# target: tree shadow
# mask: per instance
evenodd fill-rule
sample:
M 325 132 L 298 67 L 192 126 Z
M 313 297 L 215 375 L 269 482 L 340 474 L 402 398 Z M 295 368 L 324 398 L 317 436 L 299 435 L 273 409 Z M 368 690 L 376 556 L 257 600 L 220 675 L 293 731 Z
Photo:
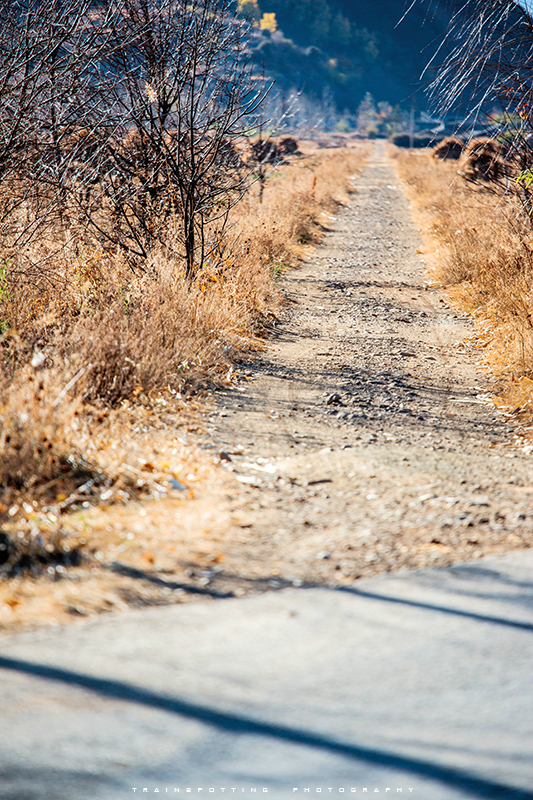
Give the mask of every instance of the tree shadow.
M 486 623 L 506 626 L 529 631 L 533 631 L 533 624 L 514 620 L 508 620 L 503 618 L 480 614 L 423 602 L 390 596 L 351 587 L 338 587 L 338 591 L 349 593 L 361 597 L 388 603 L 402 605 L 466 618 Z
M 399 755 L 385 750 L 347 743 L 313 732 L 262 721 L 238 714 L 223 712 L 204 706 L 154 692 L 147 689 L 119 681 L 98 678 L 85 674 L 14 658 L 0 656 L 0 668 L 85 689 L 106 698 L 137 704 L 198 721 L 222 731 L 238 735 L 249 735 L 262 736 L 335 754 L 376 766 L 402 771 L 409 775 L 419 776 L 465 792 L 472 798 L 499 798 L 507 800 L 533 800 L 533 792 L 483 778 L 457 768 L 438 764 L 418 758 Z
M 119 562 L 114 562 L 106 566 L 110 571 L 123 576 L 135 579 L 146 581 L 162 588 L 169 588 L 173 590 L 181 589 L 190 594 L 195 594 L 212 597 L 220 599 L 225 599 L 234 597 L 234 592 L 217 592 L 216 590 L 199 587 L 190 584 L 166 580 L 148 572 Z

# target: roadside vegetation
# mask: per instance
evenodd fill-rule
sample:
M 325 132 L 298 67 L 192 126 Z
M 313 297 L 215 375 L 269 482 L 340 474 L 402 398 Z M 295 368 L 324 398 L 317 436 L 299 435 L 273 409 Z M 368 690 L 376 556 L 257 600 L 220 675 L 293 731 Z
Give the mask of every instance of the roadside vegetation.
M 148 284 L 143 274 L 128 280 L 135 302 L 107 304 L 109 295 L 91 282 L 95 312 L 91 324 L 76 314 L 53 343 L 67 351 L 76 343 L 80 349 L 56 366 L 52 344 L 43 349 L 50 361 L 23 364 L 11 373 L 0 396 L 2 428 L 0 498 L 0 574 L 6 579 L 0 597 L 5 611 L 0 627 L 61 619 L 104 610 L 160 601 L 161 592 L 127 588 L 129 578 L 100 572 L 102 553 L 121 552 L 131 531 L 143 527 L 141 565 L 148 568 L 168 550 L 190 547 L 207 528 L 224 528 L 226 511 L 223 499 L 226 490 L 211 458 L 194 443 L 204 430 L 202 412 L 210 412 L 217 387 L 237 385 L 246 379 L 246 362 L 255 358 L 285 305 L 279 279 L 287 268 L 294 267 L 327 230 L 328 216 L 347 200 L 352 178 L 361 170 L 366 156 L 365 146 L 327 150 L 303 142 L 304 155 L 277 167 L 265 183 L 262 201 L 256 184 L 232 213 L 230 233 L 240 241 L 231 262 L 190 285 L 184 275 L 169 282 L 170 266 L 160 261 L 161 278 Z M 135 385 L 116 402 L 84 397 L 87 385 L 84 375 L 64 391 L 83 368 L 80 353 L 104 365 L 111 386 L 115 369 L 118 382 L 131 354 L 142 364 L 145 386 Z M 75 599 L 76 585 L 60 580 L 66 572 L 71 576 L 80 570 L 84 573 L 84 605 Z M 65 322 L 59 296 L 51 293 L 47 324 Z M 71 283 L 62 283 L 64 297 L 79 290 L 75 270 Z M 22 336 L 11 330 L 10 341 L 27 348 Z M 129 551 L 138 556 L 138 545 L 133 542 L 120 559 L 127 562 Z M 149 501 L 148 516 L 139 516 L 139 501 Z M 164 347 L 170 329 L 173 347 Z M 179 522 L 169 528 L 168 513 Z M 43 577 L 50 587 L 37 588 Z
M 449 294 L 461 307 L 474 315 L 477 321 L 476 341 L 482 352 L 486 365 L 507 383 L 503 402 L 514 409 L 531 411 L 533 400 L 533 330 L 531 289 L 533 282 L 532 244 L 533 240 L 530 223 L 516 199 L 493 191 L 491 187 L 469 183 L 459 174 L 457 161 L 434 159 L 431 151 L 409 151 L 393 148 L 398 174 L 407 185 L 425 240 L 424 254 L 432 267 L 435 279 L 445 287 Z
M 478 319 L 478 340 L 488 367 L 505 380 L 502 402 L 508 411 L 530 421 L 533 408 L 533 206 L 532 202 L 533 120 L 533 98 L 529 66 L 533 52 L 533 21 L 529 7 L 514 0 L 467 0 L 459 5 L 447 35 L 449 51 L 432 84 L 433 104 L 443 116 L 452 111 L 458 120 L 463 116 L 463 131 L 477 129 L 476 136 L 449 137 L 432 152 L 395 152 L 399 174 L 408 184 L 427 239 L 427 249 L 435 268 L 436 277 L 462 306 Z
M 362 165 L 364 148 L 313 151 L 312 144 L 308 156 L 301 156 L 296 163 L 280 165 L 267 183 L 260 203 L 256 185 L 232 212 L 227 236 L 233 238 L 231 253 L 217 265 L 203 271 L 192 283 L 160 254 L 152 260 L 150 271 L 131 274 L 120 257 L 77 257 L 71 252 L 62 252 L 57 264 L 58 285 L 38 294 L 29 287 L 7 289 L 1 305 L 10 322 L 3 335 L 2 427 L 0 477 L 5 508 L 20 491 L 41 493 L 43 484 L 85 478 L 97 433 L 132 406 L 153 408 L 164 397 L 182 404 L 204 392 L 231 383 L 233 368 L 247 350 L 261 348 L 261 340 L 284 303 L 277 281 L 285 268 L 296 265 L 306 245 L 318 242 L 326 226 L 325 213 L 334 209 L 349 187 L 349 179 Z
M 131 0 L 115 2 L 40 2 L 0 3 L 3 50 L 2 72 L 0 238 L 0 568 L 6 577 L 78 565 L 96 546 L 64 524 L 68 515 L 96 504 L 103 508 L 144 496 L 189 496 L 193 484 L 209 465 L 176 434 L 199 427 L 198 409 L 218 386 L 233 384 L 240 361 L 262 346 L 262 340 L 284 303 L 277 279 L 287 267 L 296 265 L 306 247 L 320 240 L 327 212 L 343 201 L 352 176 L 362 165 L 364 149 L 319 150 L 311 143 L 291 159 L 277 156 L 265 164 L 250 127 L 263 99 L 246 54 L 246 23 L 232 16 L 229 3 L 201 0 L 183 6 L 166 0 L 141 5 Z

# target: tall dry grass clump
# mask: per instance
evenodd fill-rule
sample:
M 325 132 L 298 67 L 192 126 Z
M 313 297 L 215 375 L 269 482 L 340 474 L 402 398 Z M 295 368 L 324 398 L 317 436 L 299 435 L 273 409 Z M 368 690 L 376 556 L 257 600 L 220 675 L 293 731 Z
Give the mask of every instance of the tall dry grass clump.
M 533 373 L 533 238 L 530 223 L 515 199 L 494 192 L 488 182 L 486 187 L 469 184 L 457 173 L 457 165 L 449 162 L 437 162 L 427 153 L 410 153 L 395 149 L 393 154 L 399 175 L 406 182 L 422 227 L 436 276 L 452 293 L 468 311 L 473 312 L 483 324 L 484 336 L 492 366 L 503 373 L 531 377 Z

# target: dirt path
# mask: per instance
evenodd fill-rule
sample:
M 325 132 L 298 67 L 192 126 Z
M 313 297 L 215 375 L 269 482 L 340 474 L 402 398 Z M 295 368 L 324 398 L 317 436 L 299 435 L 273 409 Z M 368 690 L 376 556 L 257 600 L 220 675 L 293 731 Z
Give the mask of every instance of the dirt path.
M 473 334 L 471 322 L 462 313 L 448 307 L 441 293 L 428 285 L 418 232 L 411 221 L 409 204 L 381 143 L 377 143 L 351 203 L 332 224 L 333 229 L 306 266 L 287 275 L 284 286 L 293 304 L 277 328 L 277 334 L 261 360 L 249 366 L 248 381 L 220 396 L 218 413 L 211 416 L 208 447 L 216 449 L 245 491 L 233 497 L 233 522 L 243 530 L 227 553 L 225 569 L 212 575 L 213 584 L 224 582 L 224 573 L 245 571 L 276 586 L 291 582 L 351 582 L 356 578 L 408 566 L 439 565 L 532 545 L 533 498 L 531 458 L 510 445 L 513 433 L 488 399 L 494 385 L 476 367 L 476 349 L 464 340 Z
M 9 581 L 0 595 L 0 629 L 49 624 L 138 606 L 175 604 L 244 595 L 287 586 L 344 586 L 357 579 L 409 567 L 438 566 L 533 545 L 533 467 L 530 455 L 511 445 L 513 432 L 489 400 L 495 385 L 476 368 L 476 349 L 467 342 L 473 331 L 470 319 L 448 307 L 441 293 L 429 286 L 418 233 L 411 220 L 409 204 L 381 144 L 377 144 L 347 208 L 342 209 L 312 260 L 284 277 L 284 290 L 292 301 L 260 360 L 243 367 L 237 388 L 217 393 L 213 411 L 184 438 L 171 419 L 156 434 L 162 459 L 179 432 L 181 443 L 206 449 L 197 462 L 202 466 L 189 494 L 74 514 L 64 523 L 88 534 L 94 554 L 92 561 L 47 578 Z

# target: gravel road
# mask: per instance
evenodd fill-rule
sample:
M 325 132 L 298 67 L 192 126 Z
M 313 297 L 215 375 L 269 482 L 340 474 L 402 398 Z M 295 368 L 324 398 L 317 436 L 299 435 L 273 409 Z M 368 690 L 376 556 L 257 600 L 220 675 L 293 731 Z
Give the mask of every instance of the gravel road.
M 288 273 L 283 284 L 291 303 L 262 359 L 248 365 L 246 381 L 219 396 L 217 413 L 212 414 L 206 447 L 220 453 L 223 462 L 246 492 L 236 492 L 233 507 L 236 523 L 242 527 L 237 550 L 226 553 L 227 572 L 242 569 L 242 558 L 257 576 L 279 575 L 279 583 L 349 583 L 358 578 L 401 568 L 440 565 L 529 546 L 533 543 L 532 458 L 513 444 L 513 429 L 489 400 L 496 383 L 479 369 L 471 319 L 448 305 L 442 292 L 432 286 L 423 258 L 420 236 L 412 221 L 409 204 L 382 144 L 377 144 L 347 208 L 342 209 L 315 255 L 300 269 Z M 213 585 L 224 585 L 224 575 L 213 574 Z

